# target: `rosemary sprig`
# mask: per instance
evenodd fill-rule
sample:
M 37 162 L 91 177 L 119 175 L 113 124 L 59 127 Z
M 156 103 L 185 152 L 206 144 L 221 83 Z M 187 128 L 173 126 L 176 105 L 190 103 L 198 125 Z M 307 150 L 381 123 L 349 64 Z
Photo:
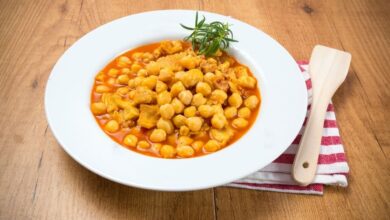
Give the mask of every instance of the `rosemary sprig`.
M 215 54 L 219 48 L 223 50 L 228 48 L 231 42 L 239 42 L 233 38 L 233 32 L 229 29 L 230 25 L 228 23 L 224 23 L 217 21 L 212 22 L 208 24 L 204 22 L 206 20 L 204 16 L 199 22 L 198 19 L 198 12 L 196 12 L 195 20 L 195 24 L 194 28 L 179 24 L 184 28 L 188 30 L 193 31 L 190 35 L 184 38 L 186 41 L 191 41 L 193 49 L 198 49 L 198 53 L 207 56 L 211 56 Z

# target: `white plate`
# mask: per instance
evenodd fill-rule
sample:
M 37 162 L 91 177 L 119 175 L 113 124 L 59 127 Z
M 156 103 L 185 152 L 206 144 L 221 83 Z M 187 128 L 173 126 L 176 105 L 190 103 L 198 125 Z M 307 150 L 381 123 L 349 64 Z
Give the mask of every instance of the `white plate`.
M 48 80 L 45 97 L 45 108 L 50 127 L 55 137 L 66 152 L 86 168 L 110 180 L 130 186 L 156 190 L 177 191 L 203 189 L 228 183 L 250 174 L 272 162 L 288 147 L 300 130 L 306 113 L 307 93 L 304 80 L 295 61 L 283 47 L 266 34 L 247 24 L 232 18 L 208 12 L 199 12 L 209 21 L 218 20 L 232 24 L 231 28 L 239 42 L 234 44 L 230 52 L 250 68 L 258 80 L 262 97 L 260 113 L 254 125 L 240 140 L 218 152 L 205 156 L 188 159 L 163 159 L 146 156 L 129 150 L 113 141 L 101 130 L 90 111 L 90 94 L 95 75 L 112 59 L 121 53 L 140 45 L 165 39 L 180 39 L 190 33 L 182 28 L 178 24 L 194 25 L 195 11 L 179 10 L 165 10 L 163 11 L 154 11 L 128 16 L 106 24 L 88 33 L 71 46 L 56 63 Z

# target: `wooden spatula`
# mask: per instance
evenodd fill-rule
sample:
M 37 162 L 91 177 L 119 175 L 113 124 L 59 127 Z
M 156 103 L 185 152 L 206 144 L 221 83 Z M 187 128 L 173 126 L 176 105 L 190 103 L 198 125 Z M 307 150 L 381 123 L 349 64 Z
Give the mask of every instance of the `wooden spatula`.
M 327 108 L 332 96 L 345 79 L 347 75 L 351 59 L 351 54 L 346 52 L 323 46 L 317 45 L 314 49 L 311 56 L 309 66 L 309 73 L 311 77 L 313 96 L 313 100 L 309 117 L 294 162 L 292 171 L 292 175 L 296 182 L 305 186 L 311 183 L 315 176 L 320 148 L 324 121 Z

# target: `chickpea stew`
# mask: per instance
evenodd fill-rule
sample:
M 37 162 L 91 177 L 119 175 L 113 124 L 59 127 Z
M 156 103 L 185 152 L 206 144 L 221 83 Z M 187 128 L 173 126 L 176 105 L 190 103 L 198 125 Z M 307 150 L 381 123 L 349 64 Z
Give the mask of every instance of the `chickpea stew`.
M 174 40 L 155 43 L 142 46 L 124 53 L 116 58 L 97 74 L 91 94 L 91 110 L 100 127 L 115 141 L 131 150 L 147 155 L 164 158 L 188 158 L 208 154 L 219 150 L 233 143 L 245 134 L 253 124 L 257 116 L 261 102 L 260 94 L 256 79 L 247 67 L 239 63 L 231 56 L 225 52 L 219 50 L 212 58 L 197 54 L 188 42 Z

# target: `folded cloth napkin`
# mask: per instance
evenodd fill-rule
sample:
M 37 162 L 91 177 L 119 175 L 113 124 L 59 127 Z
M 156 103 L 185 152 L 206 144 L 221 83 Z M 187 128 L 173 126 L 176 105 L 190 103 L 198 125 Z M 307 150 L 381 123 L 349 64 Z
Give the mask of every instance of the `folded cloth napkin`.
M 259 190 L 283 192 L 293 193 L 312 194 L 323 195 L 323 185 L 335 185 L 345 187 L 347 186 L 347 175 L 349 170 L 336 121 L 335 112 L 331 102 L 328 107 L 324 123 L 319 159 L 315 178 L 312 184 L 305 187 L 297 185 L 294 181 L 291 175 L 291 170 L 295 155 L 305 126 L 304 125 L 296 138 L 286 151 L 270 164 L 258 171 L 244 178 L 226 185 L 229 186 Z M 297 62 L 300 68 L 304 77 L 308 91 L 309 104 L 308 108 L 309 110 L 312 97 L 312 93 L 310 76 L 307 70 L 308 66 L 308 62 Z

